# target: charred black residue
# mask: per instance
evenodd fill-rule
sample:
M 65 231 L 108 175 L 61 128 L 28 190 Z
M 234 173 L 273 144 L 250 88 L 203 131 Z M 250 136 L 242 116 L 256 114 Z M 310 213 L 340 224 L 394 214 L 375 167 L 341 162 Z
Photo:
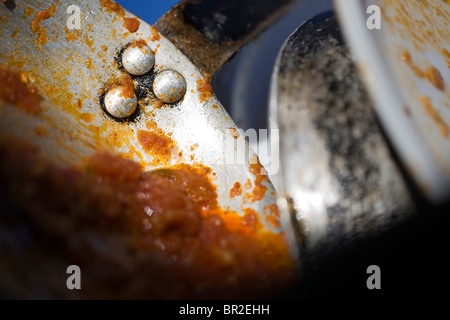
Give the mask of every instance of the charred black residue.
M 11 11 L 13 11 L 16 7 L 16 5 L 15 0 L 7 0 L 5 1 L 1 1 L 6 7 L 8 9 Z
M 289 38 L 286 45 L 290 49 L 282 51 L 284 55 L 295 53 L 299 63 L 305 55 L 320 49 L 324 42 L 330 41 L 331 38 L 336 42 L 336 46 L 345 46 L 341 35 L 339 26 L 338 26 L 334 17 L 331 13 L 327 12 L 326 13 L 320 14 L 307 21 L 299 27 L 295 33 Z M 288 58 L 283 56 L 283 59 Z
M 414 206 L 395 157 L 389 148 L 382 130 L 378 122 L 372 101 L 360 77 L 348 48 L 343 42 L 338 26 L 331 13 L 326 13 L 310 20 L 299 28 L 290 38 L 283 51 L 278 77 L 278 88 L 284 95 L 283 99 L 279 99 L 280 126 L 287 132 L 291 130 L 297 131 L 298 137 L 302 134 L 305 140 L 297 139 L 299 155 L 310 153 L 317 157 L 318 162 L 322 161 L 320 166 L 311 165 L 315 180 L 311 182 L 299 174 L 300 179 L 295 188 L 318 191 L 327 200 L 323 209 L 327 219 L 324 229 L 325 236 L 315 245 L 313 255 L 307 255 L 310 248 L 306 246 L 303 255 L 305 268 L 313 268 L 318 261 L 324 261 L 355 244 L 380 234 L 414 212 Z M 321 188 L 321 183 L 330 184 L 325 188 Z M 309 148 L 313 142 L 318 148 Z M 307 166 L 300 170 L 309 171 Z M 332 196 L 330 190 L 336 193 Z
M 153 70 L 148 73 L 144 75 L 140 76 L 131 76 L 135 83 L 136 90 L 136 94 L 138 101 L 149 97 L 154 97 L 153 88 L 152 90 L 153 83 L 155 76 L 155 72 L 154 74 Z
M 293 62 L 285 67 L 292 70 L 283 70 L 283 72 L 296 72 L 307 75 L 307 80 L 302 85 L 304 91 L 311 87 L 308 105 L 314 105 L 313 120 L 318 133 L 323 137 L 330 155 L 329 160 L 329 167 L 338 182 L 346 197 L 356 202 L 360 201 L 378 188 L 379 168 L 371 153 L 371 144 L 376 144 L 379 137 L 379 127 L 373 112 L 372 103 L 353 63 L 350 52 L 344 43 L 336 21 L 330 13 L 326 13 L 308 21 L 290 39 L 287 45 L 293 46 L 296 50 L 284 50 L 293 56 L 288 58 Z
M 128 44 L 120 48 L 120 49 L 117 54 L 114 58 L 114 59 L 116 62 L 120 71 L 125 72 L 127 72 L 126 71 L 123 65 L 122 60 L 123 54 L 125 50 L 130 44 Z
M 379 128 L 372 111 L 371 102 L 352 62 L 347 47 L 338 46 L 336 41 L 331 39 L 321 45 L 322 50 L 318 50 L 317 55 L 308 55 L 308 61 L 315 65 L 314 78 L 318 81 L 323 81 L 324 91 L 320 96 L 315 97 L 318 106 L 315 121 L 316 126 L 326 139 L 328 148 L 333 155 L 330 159 L 329 165 L 340 184 L 343 191 L 355 201 L 359 201 L 378 188 L 379 168 L 370 151 L 374 139 L 378 139 Z

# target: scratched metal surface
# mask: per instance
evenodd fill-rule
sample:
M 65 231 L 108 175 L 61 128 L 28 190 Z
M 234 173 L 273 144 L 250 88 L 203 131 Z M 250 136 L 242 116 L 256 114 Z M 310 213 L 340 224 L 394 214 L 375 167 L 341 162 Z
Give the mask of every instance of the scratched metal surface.
M 147 171 L 179 163 L 207 165 L 215 173 L 213 183 L 217 186 L 218 200 L 222 208 L 242 213 L 244 208 L 253 208 L 258 212 L 260 220 L 274 233 L 285 232 L 291 238 L 288 217 L 282 217 L 281 228 L 276 228 L 266 221 L 266 206 L 276 203 L 276 193 L 270 182 L 262 181 L 268 189 L 263 199 L 254 202 L 245 200 L 245 189 L 242 195 L 230 199 L 230 190 L 236 181 L 244 186 L 249 178 L 255 188 L 255 175 L 249 171 L 249 163 L 257 158 L 246 146 L 245 161 L 229 164 L 230 158 L 238 147 L 235 141 L 247 146 L 243 136 L 235 138 L 237 128 L 215 96 L 204 99 L 198 84 L 207 80 L 191 62 L 154 28 L 141 20 L 138 31 L 130 34 L 124 26 L 123 19 L 113 12 L 101 8 L 99 1 L 88 1 L 74 0 L 69 3 L 81 7 L 81 30 L 68 30 L 65 24 L 69 15 L 66 11 L 68 4 L 58 1 L 43 0 L 30 2 L 23 1 L 0 3 L 0 37 L 1 41 L 0 64 L 5 64 L 27 73 L 29 81 L 38 87 L 41 100 L 41 115 L 32 116 L 10 105 L 0 108 L 0 133 L 9 132 L 25 138 L 39 147 L 48 158 L 71 165 L 78 163 L 83 157 L 91 155 L 99 148 L 106 148 L 125 157 L 139 162 Z M 176 70 L 183 75 L 187 83 L 187 92 L 182 101 L 172 105 L 160 105 L 153 96 L 139 102 L 139 114 L 132 122 L 118 122 L 104 114 L 99 101 L 106 84 L 121 77 L 122 73 L 115 59 L 122 48 L 135 39 L 144 39 L 156 55 L 155 73 L 168 69 Z M 137 139 L 137 131 L 150 129 L 152 121 L 176 142 L 178 149 L 170 159 L 163 159 L 156 153 L 145 151 Z M 26 8 L 32 8 L 33 13 L 50 8 L 51 4 L 56 4 L 55 16 L 41 23 L 49 39 L 46 43 L 38 43 L 38 34 L 31 31 L 30 26 L 35 14 L 27 15 Z M 35 134 L 43 127 L 49 134 Z M 136 17 L 129 12 L 125 11 L 125 17 Z M 226 141 L 233 141 L 232 147 L 226 147 Z M 293 256 L 297 250 L 292 242 Z M 14 3 L 14 9 L 6 4 Z

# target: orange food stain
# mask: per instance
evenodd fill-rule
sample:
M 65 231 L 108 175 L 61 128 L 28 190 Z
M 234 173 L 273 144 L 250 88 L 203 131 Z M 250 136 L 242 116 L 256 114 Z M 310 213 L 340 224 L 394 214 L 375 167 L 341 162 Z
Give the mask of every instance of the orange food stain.
M 154 42 L 155 41 L 159 41 L 160 39 L 160 35 L 157 29 L 151 26 L 150 25 L 150 30 L 152 34 L 152 37 L 149 39 Z
M 87 33 L 85 33 L 85 43 L 88 47 L 92 48 L 94 46 L 94 42 L 93 38 L 92 41 Z
M 43 137 L 48 137 L 49 135 L 49 133 L 46 127 L 44 126 L 38 126 L 35 128 L 35 132 L 38 136 Z
M 24 17 L 25 19 L 32 15 L 34 12 L 34 10 L 32 8 L 28 7 L 26 7 L 24 13 Z
M 40 28 L 38 32 L 38 36 L 37 40 L 38 44 L 43 44 L 47 43 L 49 39 L 46 33 L 46 29 L 44 28 Z
M 128 73 L 124 73 L 120 78 L 113 78 L 108 81 L 99 91 L 99 95 L 101 95 L 107 92 L 113 88 L 118 86 L 122 86 L 123 88 L 123 93 L 122 91 L 123 96 L 127 99 L 129 99 L 133 97 L 135 93 L 135 89 L 134 82 L 130 75 Z
M 102 176 L 110 179 L 114 179 L 120 182 L 132 181 L 138 179 L 141 174 L 141 167 L 138 163 L 121 158 L 114 155 L 106 152 L 101 151 L 92 156 L 87 159 L 84 165 L 88 171 L 93 171 Z
M 160 47 L 160 44 L 158 44 L 155 48 L 154 52 L 156 55 Z
M 111 132 L 108 136 L 109 143 L 115 147 L 120 148 L 121 148 L 123 144 L 123 140 L 121 136 L 116 132 Z
M 203 217 L 221 212 L 217 200 L 216 187 L 211 182 L 208 176 L 212 171 L 210 167 L 200 164 L 191 165 L 183 163 L 169 167 L 171 169 L 159 169 L 158 172 L 159 172 L 177 184 L 182 185 L 189 197 L 196 202 L 197 209 L 201 212 Z M 191 173 L 196 173 L 194 178 Z
M 248 190 L 252 188 L 252 183 L 250 179 L 247 179 L 247 180 L 244 186 L 246 190 L 247 189 Z
M 235 182 L 233 186 L 230 190 L 230 198 L 232 199 L 236 197 L 236 196 L 240 196 L 242 193 L 242 186 L 239 182 Z
M 238 130 L 232 127 L 230 127 L 229 130 L 231 135 L 234 139 L 238 139 L 239 135 L 239 134 Z
M 418 67 L 413 62 L 411 58 L 410 52 L 405 50 L 402 54 L 401 57 L 401 59 L 405 61 L 417 77 L 422 78 L 425 76 L 424 72 Z
M 88 113 L 84 113 L 80 115 L 80 119 L 81 119 L 87 123 L 89 123 L 93 121 L 94 117 L 92 114 Z
M 200 101 L 201 103 L 209 101 L 213 96 L 212 87 L 209 83 L 203 80 L 203 79 L 199 77 L 197 80 L 197 89 L 200 93 Z
M 53 86 L 49 85 L 46 85 L 44 88 L 45 93 L 46 91 L 47 96 L 51 96 L 54 92 L 54 90 L 55 90 Z
M 440 90 L 444 90 L 445 86 L 444 80 L 439 70 L 433 66 L 429 66 L 431 67 L 426 68 L 424 74 L 428 81 L 432 84 L 438 89 Z
M 95 244 L 102 244 L 103 239 L 116 239 L 125 244 L 123 253 L 121 245 L 105 254 L 96 250 L 93 260 L 88 242 L 86 248 L 67 250 L 68 258 L 72 255 L 86 267 L 84 275 L 87 287 L 96 278 L 94 288 L 104 288 L 107 293 L 120 282 L 122 297 L 135 298 L 159 298 L 250 297 L 271 294 L 296 280 L 296 269 L 283 235 L 270 232 L 258 221 L 258 213 L 252 209 L 243 209 L 243 218 L 233 211 L 225 211 L 218 205 L 216 188 L 206 176 L 212 172 L 209 167 L 183 165 L 144 173 L 139 163 L 100 150 L 75 168 L 62 166 L 57 163 L 44 161 L 36 150 L 16 141 L 5 142 L 0 139 L 0 166 L 12 170 L 0 170 L 1 181 L 6 181 L 6 195 L 14 207 L 21 206 L 26 220 L 36 221 L 34 226 L 39 234 L 45 235 L 44 241 L 38 236 L 33 245 L 44 253 L 47 246 L 57 240 L 62 248 L 71 248 L 70 243 L 81 243 L 86 230 L 98 237 Z M 115 265 L 117 271 L 105 280 L 101 277 L 103 270 L 92 267 L 122 256 L 128 259 L 124 268 L 121 263 Z M 150 270 L 148 276 L 132 284 L 128 283 L 136 276 Z M 35 189 L 37 193 L 21 192 Z M 98 292 L 87 288 L 87 292 Z
M 87 69 L 88 67 L 89 69 L 93 67 L 92 59 L 91 58 L 87 58 L 85 62 L 86 62 Z
M 164 157 L 165 160 L 170 160 L 173 151 L 175 152 L 176 145 L 174 141 L 170 138 L 164 134 L 160 132 L 154 132 L 142 130 L 137 131 L 137 138 L 139 142 L 145 151 Z
M 130 47 L 137 47 L 142 49 L 146 49 L 144 48 L 149 45 L 147 43 L 145 40 L 141 39 L 134 39 L 130 45 Z M 145 51 L 144 51 L 145 54 L 150 53 Z
M 68 42 L 72 42 L 77 41 L 80 35 L 80 30 L 76 30 L 70 31 L 69 30 L 67 27 L 64 27 L 64 30 L 66 34 L 66 41 Z
M 249 233 L 253 233 L 257 228 L 257 227 L 261 227 L 260 225 L 258 226 L 259 222 L 258 220 L 258 216 L 256 211 L 250 208 L 247 208 L 243 210 L 245 215 L 244 216 L 242 223 L 243 226 L 248 229 Z
M 243 209 L 244 215 L 243 217 L 239 216 L 236 212 L 232 211 L 225 211 L 222 218 L 226 226 L 230 231 L 234 232 L 238 232 L 244 235 L 248 236 L 255 233 L 256 230 L 261 228 L 262 226 L 259 221 L 257 213 L 254 209 L 248 208 Z
M 449 136 L 449 128 L 448 126 L 439 113 L 434 107 L 429 97 L 425 96 L 420 96 L 420 100 L 421 100 L 423 106 L 428 114 L 438 126 L 440 132 L 442 136 L 447 137 Z
M 450 36 L 449 31 L 448 8 L 434 1 L 416 1 L 402 2 L 394 0 L 383 0 L 383 6 L 390 9 L 385 11 L 384 17 L 387 23 L 386 26 L 391 32 L 395 32 L 396 36 L 395 39 L 400 39 L 412 44 L 419 54 L 423 54 L 431 49 L 441 51 L 442 45 Z
M 86 30 L 91 31 L 92 31 L 93 25 L 94 24 L 87 24 L 86 26 Z
M 153 105 L 152 103 L 154 109 L 158 109 L 163 107 L 165 106 L 163 101 L 158 99 L 159 100 L 154 101 Z
M 35 14 L 35 18 L 32 21 L 30 27 L 32 32 L 34 33 L 38 32 L 38 43 L 41 44 L 45 44 L 48 40 L 48 39 L 45 28 L 41 26 L 41 22 L 54 16 L 54 14 L 57 8 L 54 4 L 52 4 L 49 9 L 40 11 Z
M 102 8 L 103 9 L 108 12 L 115 13 L 119 16 L 122 17 L 123 17 L 125 16 L 125 12 L 122 6 L 119 4 L 110 0 L 100 0 L 100 4 Z
M 32 115 L 38 115 L 40 112 L 39 95 L 37 86 L 30 85 L 23 81 L 20 76 L 20 73 L 5 66 L 0 66 L 0 100 L 9 103 L 26 112 Z
M 214 104 L 215 105 L 212 105 L 213 110 L 214 109 L 218 109 L 219 107 L 218 106 Z
M 253 195 L 252 201 L 254 202 L 263 199 L 268 188 L 264 185 L 263 186 L 262 182 L 267 179 L 267 176 L 264 169 L 259 162 L 255 164 L 250 164 L 250 172 L 254 174 L 255 175 L 254 188 L 252 192 L 252 197 Z
M 139 29 L 140 25 L 140 21 L 136 18 L 124 18 L 124 26 L 130 33 L 134 33 Z
M 450 68 L 450 52 L 446 49 L 445 48 L 441 50 L 441 51 L 445 58 L 447 67 Z
M 124 98 L 129 99 L 131 99 L 134 95 L 135 93 L 134 82 L 129 74 L 124 74 L 120 80 L 120 85 L 124 87 L 123 94 Z
M 269 205 L 268 205 L 263 208 L 263 212 L 265 217 L 265 221 L 272 227 L 278 229 L 281 227 L 279 210 L 276 204 L 271 204 Z
M 20 71 L 19 73 L 20 81 L 21 81 L 26 84 L 34 84 L 36 80 L 33 74 L 29 72 L 24 71 Z
M 245 193 L 243 197 L 243 203 L 248 204 L 252 202 L 253 198 L 252 194 L 250 193 Z

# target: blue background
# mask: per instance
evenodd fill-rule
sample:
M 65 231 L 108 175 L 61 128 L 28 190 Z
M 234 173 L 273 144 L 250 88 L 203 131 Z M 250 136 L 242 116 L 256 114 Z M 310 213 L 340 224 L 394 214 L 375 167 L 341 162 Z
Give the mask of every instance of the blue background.
M 152 25 L 166 12 L 173 6 L 181 0 L 178 0 L 124 0 L 115 0 L 120 4 L 126 9 L 145 21 L 149 24 Z

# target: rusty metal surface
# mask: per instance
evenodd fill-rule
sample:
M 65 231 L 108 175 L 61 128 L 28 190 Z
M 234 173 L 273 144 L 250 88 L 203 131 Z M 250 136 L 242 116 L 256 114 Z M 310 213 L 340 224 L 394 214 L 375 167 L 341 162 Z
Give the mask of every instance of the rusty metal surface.
M 204 73 L 211 76 L 223 65 L 244 45 L 272 23 L 284 13 L 298 0 L 268 1 L 251 1 L 242 6 L 239 1 L 199 1 L 185 0 L 176 5 L 157 21 L 155 27 L 179 49 Z

